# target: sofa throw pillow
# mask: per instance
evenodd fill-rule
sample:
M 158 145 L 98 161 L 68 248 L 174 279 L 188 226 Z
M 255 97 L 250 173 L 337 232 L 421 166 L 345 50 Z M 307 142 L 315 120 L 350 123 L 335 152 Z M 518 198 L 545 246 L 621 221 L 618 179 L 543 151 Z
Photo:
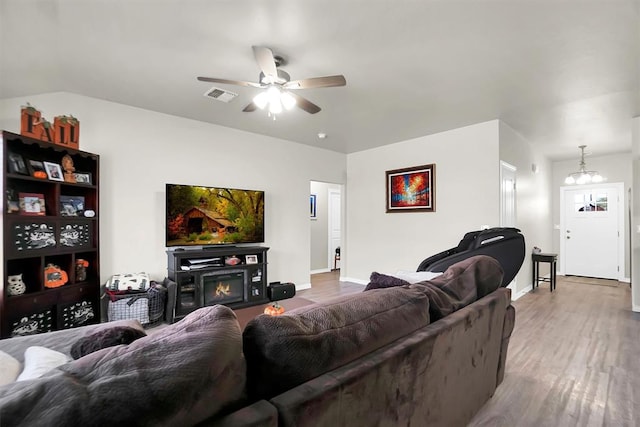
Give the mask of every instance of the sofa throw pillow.
M 117 326 L 112 328 L 99 330 L 93 333 L 83 337 L 78 340 L 71 346 L 70 353 L 74 360 L 91 353 L 101 349 L 122 344 L 129 344 L 138 339 L 147 336 L 145 332 L 135 328 L 124 326 Z
M 68 356 L 62 353 L 40 346 L 31 346 L 26 349 L 24 357 L 24 368 L 18 377 L 16 381 L 25 381 L 38 378 L 57 367 L 66 363 L 70 360 Z
M 41 425 L 45 419 L 47 424 L 59 426 L 76 425 L 88 426 L 97 425 L 181 426 L 195 425 L 243 400 L 246 375 L 245 362 L 242 351 L 241 329 L 232 310 L 225 306 L 217 305 L 202 308 L 191 313 L 182 320 L 124 346 L 109 347 L 93 353 L 59 367 L 50 375 L 45 376 L 36 381 L 23 382 L 0 388 L 0 417 L 3 425 Z
M 0 351 L 0 386 L 14 382 L 17 378 L 21 371 L 22 367 L 20 362 L 16 359 L 10 355 L 3 351 Z
M 380 273 L 376 272 L 372 272 L 370 276 L 370 281 L 365 288 L 364 291 L 368 291 L 373 289 L 377 289 L 393 287 L 409 285 L 410 283 L 402 279 L 393 276 Z
M 248 323 L 243 334 L 244 351 L 247 362 L 247 387 L 251 398 L 269 398 L 352 361 L 418 329 L 429 324 L 429 302 L 424 293 L 417 289 L 395 287 L 386 289 L 374 289 L 367 292 L 343 296 L 323 303 L 306 306 L 285 313 L 279 316 L 259 315 Z

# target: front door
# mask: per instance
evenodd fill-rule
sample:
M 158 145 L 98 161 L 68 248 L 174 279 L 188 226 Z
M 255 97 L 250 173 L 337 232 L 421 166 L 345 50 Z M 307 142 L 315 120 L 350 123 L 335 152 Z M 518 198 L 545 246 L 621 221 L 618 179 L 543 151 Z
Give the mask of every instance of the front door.
M 564 271 L 565 275 L 574 275 L 610 279 L 618 279 L 619 275 L 620 245 L 621 236 L 619 218 L 620 207 L 619 192 L 615 184 L 584 187 L 563 187 L 564 211 L 564 226 L 561 232 L 561 245 L 563 249 Z

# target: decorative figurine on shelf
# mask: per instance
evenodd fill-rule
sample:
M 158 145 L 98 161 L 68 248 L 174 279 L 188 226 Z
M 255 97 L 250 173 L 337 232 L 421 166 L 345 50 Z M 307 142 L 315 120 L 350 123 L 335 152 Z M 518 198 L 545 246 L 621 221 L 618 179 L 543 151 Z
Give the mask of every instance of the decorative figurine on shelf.
M 48 288 L 56 288 L 62 286 L 68 282 L 68 276 L 66 272 L 56 265 L 50 263 L 45 267 L 44 272 L 44 286 Z
M 35 138 L 39 138 L 39 136 L 36 132 L 36 125 L 41 119 L 41 112 L 27 102 L 26 105 L 21 107 L 21 134 L 26 136 Z
M 79 150 L 79 123 L 78 119 L 71 115 L 54 116 L 55 140 L 56 144 Z
M 64 171 L 64 181 L 71 183 L 76 183 L 75 173 L 74 175 L 75 169 L 73 159 L 68 154 L 63 157 L 61 162 L 62 164 L 62 168 Z
M 89 265 L 89 262 L 83 259 L 77 259 L 76 261 L 75 272 L 76 277 L 75 278 L 76 282 L 83 281 L 85 281 L 87 277 L 87 272 L 86 270 Z
M 8 285 L 7 290 L 8 294 L 12 296 L 25 294 L 26 289 L 26 285 L 23 280 L 21 273 L 16 275 L 8 275 L 7 280 Z

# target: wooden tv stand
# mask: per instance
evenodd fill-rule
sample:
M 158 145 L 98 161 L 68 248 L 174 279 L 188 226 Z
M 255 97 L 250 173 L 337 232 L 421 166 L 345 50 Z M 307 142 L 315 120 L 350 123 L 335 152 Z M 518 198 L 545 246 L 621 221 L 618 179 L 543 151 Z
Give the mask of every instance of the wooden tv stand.
M 222 304 L 234 309 L 263 304 L 269 301 L 267 295 L 267 252 L 269 248 L 258 246 L 223 246 L 219 247 L 196 249 L 176 249 L 167 251 L 168 261 L 168 277 L 177 283 L 177 290 L 175 312 L 175 320 L 179 320 L 189 313 L 206 305 Z

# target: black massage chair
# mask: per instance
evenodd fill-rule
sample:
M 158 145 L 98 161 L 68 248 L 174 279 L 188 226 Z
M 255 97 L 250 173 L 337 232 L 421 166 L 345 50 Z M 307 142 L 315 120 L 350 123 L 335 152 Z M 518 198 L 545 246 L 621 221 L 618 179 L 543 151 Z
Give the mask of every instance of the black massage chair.
M 504 271 L 502 287 L 508 286 L 515 277 L 522 265 L 525 254 L 525 242 L 523 236 L 518 228 L 492 228 L 484 230 L 474 231 L 466 233 L 458 246 L 432 256 L 422 261 L 416 271 L 443 272 L 452 264 L 476 255 L 484 255 L 491 256 L 499 262 Z

